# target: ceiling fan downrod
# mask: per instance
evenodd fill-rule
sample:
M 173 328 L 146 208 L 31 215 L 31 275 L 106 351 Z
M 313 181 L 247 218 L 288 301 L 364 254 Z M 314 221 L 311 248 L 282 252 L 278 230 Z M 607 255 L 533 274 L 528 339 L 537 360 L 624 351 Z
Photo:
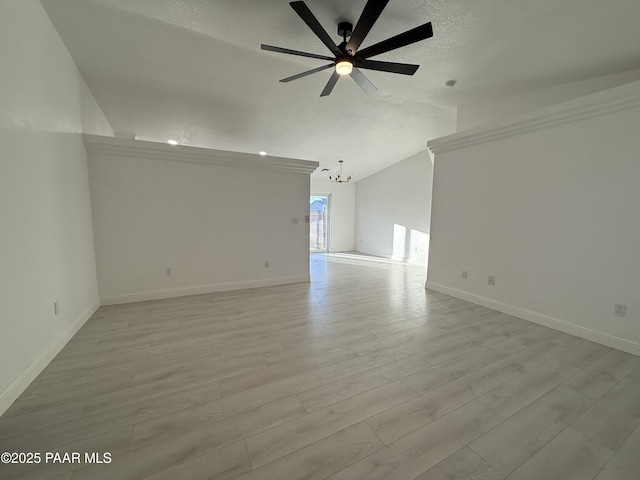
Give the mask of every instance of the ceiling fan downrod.
M 340 22 L 338 25 L 337 34 L 343 37 L 343 42 L 340 46 L 342 50 L 344 50 L 347 54 L 346 47 L 347 41 L 347 37 L 351 37 L 353 30 L 353 25 L 348 22 Z M 348 54 L 353 55 L 350 49 Z

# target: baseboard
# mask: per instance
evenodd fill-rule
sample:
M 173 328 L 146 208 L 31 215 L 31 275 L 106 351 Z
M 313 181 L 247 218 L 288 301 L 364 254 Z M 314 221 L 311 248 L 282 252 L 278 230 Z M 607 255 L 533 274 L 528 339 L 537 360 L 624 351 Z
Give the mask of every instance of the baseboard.
M 393 255 L 387 252 L 376 251 L 367 249 L 358 248 L 354 250 L 355 252 L 360 253 L 367 255 L 383 258 L 391 260 L 393 256 Z
M 504 313 L 519 318 L 566 333 L 610 347 L 635 355 L 640 356 L 640 344 L 633 342 L 601 332 L 580 326 L 567 321 L 548 316 L 543 314 L 500 302 L 492 299 L 449 287 L 436 283 L 427 281 L 425 285 L 427 289 L 432 290 Z
M 80 314 L 80 316 L 55 339 L 38 357 L 10 382 L 6 388 L 0 394 L 0 417 L 38 376 L 63 348 L 92 315 L 96 312 L 100 305 L 97 300 Z
M 363 253 L 366 255 L 370 255 L 374 257 L 386 258 L 387 260 L 391 260 L 395 262 L 407 263 L 411 265 L 419 265 L 416 263 L 409 262 L 410 258 L 403 255 L 395 255 L 392 253 L 386 252 L 382 252 L 375 250 L 358 249 L 360 250 L 354 250 L 359 253 Z
M 382 252 L 367 250 L 360 249 L 358 250 L 354 250 L 358 253 L 361 253 L 394 261 L 416 266 L 426 266 L 426 261 L 423 265 L 423 262 L 417 262 L 413 260 L 411 256 L 404 256 L 390 254 L 387 252 Z
M 100 297 L 100 304 L 104 306 L 122 304 L 187 296 L 219 292 L 271 286 L 299 283 L 306 283 L 310 282 L 310 275 L 301 275 L 297 276 L 280 277 L 257 280 L 221 283 L 217 284 L 154 291 L 116 296 Z

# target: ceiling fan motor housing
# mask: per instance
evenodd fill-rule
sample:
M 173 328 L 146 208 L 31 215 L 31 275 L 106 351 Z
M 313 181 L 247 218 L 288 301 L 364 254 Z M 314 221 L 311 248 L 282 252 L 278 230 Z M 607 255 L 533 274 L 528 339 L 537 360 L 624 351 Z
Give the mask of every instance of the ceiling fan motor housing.
M 346 42 L 346 38 L 351 36 L 353 31 L 353 26 L 351 23 L 347 22 L 341 22 L 338 24 L 338 28 L 337 32 Z

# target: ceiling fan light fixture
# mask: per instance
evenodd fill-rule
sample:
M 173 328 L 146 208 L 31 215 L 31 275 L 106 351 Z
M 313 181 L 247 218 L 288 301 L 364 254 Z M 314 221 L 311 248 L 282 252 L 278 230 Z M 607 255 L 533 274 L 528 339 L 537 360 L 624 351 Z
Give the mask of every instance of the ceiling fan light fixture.
M 353 64 L 350 61 L 346 60 L 342 60 L 336 63 L 336 72 L 341 75 L 347 75 L 351 73 L 353 68 Z

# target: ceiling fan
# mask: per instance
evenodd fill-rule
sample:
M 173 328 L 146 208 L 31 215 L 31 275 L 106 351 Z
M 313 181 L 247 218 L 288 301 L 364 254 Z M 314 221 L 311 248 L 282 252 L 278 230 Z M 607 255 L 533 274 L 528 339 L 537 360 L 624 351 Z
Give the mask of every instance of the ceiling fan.
M 289 82 L 334 67 L 334 71 L 320 95 L 322 97 L 330 94 L 341 75 L 349 75 L 367 95 L 376 92 L 376 88 L 360 69 L 368 69 L 407 75 L 413 75 L 420 66 L 418 65 L 372 60 L 368 58 L 429 38 L 433 36 L 432 26 L 429 22 L 417 27 L 360 50 L 358 50 L 361 44 L 386 6 L 389 0 L 368 0 L 362 13 L 354 29 L 351 23 L 341 21 L 338 25 L 338 34 L 343 37 L 343 42 L 337 46 L 329 35 L 303 1 L 294 1 L 289 4 L 315 34 L 330 50 L 334 57 L 326 56 L 263 44 L 260 49 L 281 53 L 331 61 L 329 64 L 282 79 L 279 82 Z

